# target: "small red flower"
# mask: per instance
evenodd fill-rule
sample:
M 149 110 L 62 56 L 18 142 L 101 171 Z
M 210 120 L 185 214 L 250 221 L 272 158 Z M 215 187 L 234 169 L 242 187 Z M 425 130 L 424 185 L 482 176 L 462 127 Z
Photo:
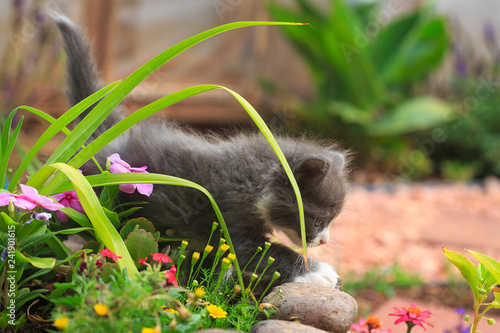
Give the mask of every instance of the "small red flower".
M 171 263 L 173 262 L 168 256 L 161 253 L 151 253 L 153 261 L 160 261 L 164 263 Z
M 410 307 L 406 308 L 403 307 L 399 309 L 395 307 L 396 313 L 388 314 L 391 316 L 401 317 L 395 321 L 395 324 L 398 324 L 402 322 L 406 322 L 409 328 L 417 325 L 421 326 L 425 330 L 427 329 L 423 325 L 424 323 L 432 327 L 435 327 L 426 321 L 430 316 L 432 312 L 426 311 L 422 311 L 413 304 Z
M 166 286 L 170 283 L 175 286 L 178 286 L 178 284 L 175 273 L 177 272 L 177 270 L 175 266 L 173 264 L 169 270 L 165 272 L 166 278 L 166 282 L 165 286 Z
M 123 257 L 119 256 L 118 256 L 111 251 L 112 250 L 106 249 L 104 249 L 100 251 L 100 253 L 102 256 L 110 258 L 116 262 L 118 258 L 119 259 Z
M 146 257 L 142 259 L 139 259 L 139 264 L 142 265 L 148 265 L 147 261 L 147 257 Z

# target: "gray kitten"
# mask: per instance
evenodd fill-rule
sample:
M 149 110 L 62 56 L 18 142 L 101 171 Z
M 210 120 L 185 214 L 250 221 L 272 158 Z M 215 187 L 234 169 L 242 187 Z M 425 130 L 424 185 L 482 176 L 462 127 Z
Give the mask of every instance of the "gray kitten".
M 269 236 L 275 229 L 283 231 L 297 246 L 301 247 L 299 217 L 295 194 L 277 157 L 262 135 L 239 135 L 229 139 L 206 137 L 181 129 L 173 123 L 156 118 L 149 118 L 135 126 L 107 146 L 95 156 L 102 166 L 108 156 L 116 152 L 133 167 L 147 166 L 149 172 L 170 175 L 187 179 L 203 186 L 213 195 L 225 219 L 241 266 L 245 266 L 259 246 L 270 240 Z M 298 183 L 303 198 L 308 246 L 316 246 L 328 243 L 330 222 L 340 213 L 347 190 L 345 154 L 332 147 L 324 146 L 304 140 L 278 136 L 278 141 Z M 160 231 L 175 231 L 175 236 L 188 238 L 206 245 L 213 221 L 217 220 L 211 205 L 206 197 L 195 189 L 177 186 L 154 185 L 153 194 L 149 197 L 138 194 L 120 194 L 121 202 L 148 201 L 139 214 L 151 220 Z M 62 16 L 55 17 L 64 39 L 68 58 L 68 97 L 73 105 L 103 87 L 91 55 L 90 45 L 82 31 L 68 19 Z M 296 281 L 335 287 L 339 286 L 339 278 L 332 266 L 309 258 L 310 271 L 306 269 L 302 255 L 281 244 L 272 244 L 266 255 L 276 259 L 260 285 L 266 286 L 274 271 L 280 272 L 281 276 L 277 283 Z M 123 117 L 117 108 L 90 139 L 96 137 Z M 85 175 L 99 173 L 93 163 L 87 163 L 81 169 Z M 255 270 L 256 260 L 249 264 L 248 272 Z M 261 271 L 267 262 L 265 258 L 257 271 Z

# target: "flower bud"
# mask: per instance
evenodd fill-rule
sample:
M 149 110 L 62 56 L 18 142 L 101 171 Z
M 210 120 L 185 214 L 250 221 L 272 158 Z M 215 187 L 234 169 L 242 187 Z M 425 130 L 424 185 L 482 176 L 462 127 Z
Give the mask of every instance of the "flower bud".
M 179 316 L 184 319 L 189 318 L 191 314 L 185 307 L 182 307 L 178 309 Z
M 492 318 L 488 318 L 487 321 L 488 324 L 490 325 L 494 325 L 496 321 L 494 321 L 496 320 Z

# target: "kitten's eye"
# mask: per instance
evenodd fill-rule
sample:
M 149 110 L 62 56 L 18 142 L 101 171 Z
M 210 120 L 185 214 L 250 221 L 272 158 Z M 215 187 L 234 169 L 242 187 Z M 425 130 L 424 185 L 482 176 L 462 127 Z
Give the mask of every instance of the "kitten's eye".
M 322 224 L 321 220 L 316 220 L 315 223 L 315 227 L 319 228 Z

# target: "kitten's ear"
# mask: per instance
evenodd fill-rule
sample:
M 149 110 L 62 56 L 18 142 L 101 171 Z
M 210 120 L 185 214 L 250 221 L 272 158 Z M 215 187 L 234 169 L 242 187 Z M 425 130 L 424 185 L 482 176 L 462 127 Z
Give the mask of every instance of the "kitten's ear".
M 302 160 L 295 165 L 293 169 L 294 176 L 299 180 L 322 180 L 329 170 L 331 165 L 331 161 L 325 157 L 321 156 L 311 156 Z
M 345 154 L 335 151 L 330 151 L 329 156 L 330 156 L 332 165 L 340 171 L 344 169 L 346 163 L 346 159 Z

